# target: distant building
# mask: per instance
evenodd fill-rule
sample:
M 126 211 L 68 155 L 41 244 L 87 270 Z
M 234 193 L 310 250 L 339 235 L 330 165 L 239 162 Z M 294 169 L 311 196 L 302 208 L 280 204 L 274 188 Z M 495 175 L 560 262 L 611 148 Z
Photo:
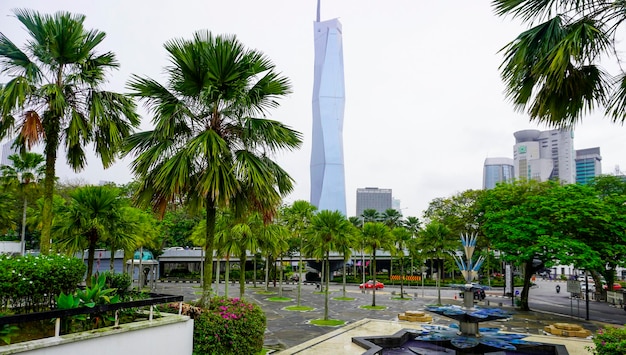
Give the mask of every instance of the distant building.
M 527 180 L 533 179 L 538 181 L 559 180 L 565 183 L 575 183 L 575 155 L 573 145 L 573 131 L 566 129 L 556 129 L 547 131 L 531 130 L 526 130 L 515 132 L 516 143 L 514 147 L 514 173 L 516 179 Z
M 392 197 L 392 206 L 391 208 L 398 211 L 401 211 L 401 200 Z
M 9 141 L 2 144 L 2 149 L 0 157 L 0 165 L 8 165 L 12 166 L 13 165 L 12 161 L 7 158 L 11 155 L 18 154 L 18 151 L 13 148 L 12 147 L 13 141 Z
M 601 162 L 600 147 L 595 147 L 580 150 L 576 150 L 576 157 L 575 161 L 576 167 L 576 183 L 581 184 L 587 184 L 595 177 L 601 175 L 602 171 L 601 166 Z
M 392 208 L 392 189 L 380 189 L 375 187 L 357 188 L 356 205 L 356 216 L 360 217 L 365 209 L 373 209 L 380 213 Z
M 510 158 L 486 158 L 484 163 L 483 174 L 483 189 L 491 189 L 501 182 L 511 182 L 514 178 L 514 160 Z

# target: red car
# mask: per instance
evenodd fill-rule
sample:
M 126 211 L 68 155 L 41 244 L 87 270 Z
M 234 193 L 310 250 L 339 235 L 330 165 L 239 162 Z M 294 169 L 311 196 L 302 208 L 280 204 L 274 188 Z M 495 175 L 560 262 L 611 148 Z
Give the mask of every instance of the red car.
M 375 285 L 374 283 L 371 279 L 367 282 L 359 285 L 360 290 L 361 289 L 371 289 L 373 288 L 380 289 L 384 288 L 384 284 L 380 282 L 376 281 Z
M 621 284 L 617 283 L 614 283 L 613 286 L 613 291 L 618 291 L 622 289 L 622 288 Z M 606 284 L 604 286 L 603 284 L 603 289 L 607 290 L 606 289 L 608 288 Z

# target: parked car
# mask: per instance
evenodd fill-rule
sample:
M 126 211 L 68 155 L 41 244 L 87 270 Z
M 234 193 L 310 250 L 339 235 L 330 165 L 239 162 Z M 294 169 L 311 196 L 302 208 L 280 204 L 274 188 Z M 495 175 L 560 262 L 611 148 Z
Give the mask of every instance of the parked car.
M 622 288 L 621 284 L 617 283 L 614 283 L 613 286 L 613 291 L 617 291 L 622 290 Z M 607 290 L 608 288 L 606 284 L 604 284 L 603 287 L 603 289 Z
M 473 293 L 474 299 L 477 300 L 484 300 L 486 296 L 485 291 L 485 289 L 489 289 L 489 286 L 482 285 L 474 283 L 472 283 L 472 285 L 470 289 Z M 464 291 L 460 292 L 460 298 L 464 298 Z
M 380 282 L 376 281 L 375 285 L 373 280 L 370 280 L 365 283 L 360 284 L 359 287 L 361 289 L 371 289 L 373 288 L 380 289 L 384 288 L 384 284 Z

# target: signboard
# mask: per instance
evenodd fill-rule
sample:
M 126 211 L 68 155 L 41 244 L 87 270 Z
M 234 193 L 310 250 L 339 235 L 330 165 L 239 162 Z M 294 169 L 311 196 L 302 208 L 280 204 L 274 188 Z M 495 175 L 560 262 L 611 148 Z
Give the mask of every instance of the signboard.
M 567 287 L 566 291 L 575 294 L 581 294 L 581 285 L 579 281 L 577 280 L 568 280 L 567 283 Z
M 505 295 L 511 295 L 512 291 L 511 286 L 513 282 L 511 265 L 506 265 L 505 268 Z

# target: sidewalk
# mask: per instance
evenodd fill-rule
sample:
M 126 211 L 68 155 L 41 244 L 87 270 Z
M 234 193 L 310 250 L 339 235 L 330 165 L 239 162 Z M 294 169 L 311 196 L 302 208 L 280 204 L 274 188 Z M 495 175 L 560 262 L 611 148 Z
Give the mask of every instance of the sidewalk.
M 255 293 L 264 289 L 262 288 L 253 289 L 250 283 L 246 289 L 245 298 L 260 305 L 267 315 L 267 329 L 265 339 L 265 347 L 276 350 L 287 349 L 336 330 L 331 327 L 321 327 L 308 324 L 310 320 L 323 318 L 324 308 L 324 294 L 317 292 L 314 285 L 303 285 L 301 305 L 316 307 L 314 311 L 306 312 L 284 311 L 284 307 L 296 304 L 297 285 L 284 286 L 283 296 L 292 298 L 292 302 L 272 302 L 267 299 L 273 296 Z M 391 291 L 399 293 L 399 289 L 392 288 L 376 291 L 376 305 L 387 306 L 385 310 L 366 310 L 358 307 L 372 304 L 372 291 L 362 291 L 353 285 L 347 286 L 347 297 L 354 298 L 354 301 L 341 301 L 332 299 L 343 296 L 341 285 L 330 285 L 331 292 L 329 302 L 329 318 L 345 320 L 348 325 L 364 319 L 376 319 L 388 321 L 397 321 L 397 314 L 409 310 L 420 310 L 427 304 L 437 303 L 437 297 L 432 295 L 433 289 L 427 289 L 423 298 L 421 290 L 409 289 L 410 300 L 396 300 L 397 296 L 392 296 Z M 542 335 L 544 326 L 556 323 L 576 323 L 593 332 L 605 325 L 592 321 L 583 321 L 560 315 L 533 311 L 527 312 L 516 311 L 505 299 L 488 296 L 489 306 L 498 306 L 498 301 L 502 299 L 502 308 L 512 312 L 512 318 L 508 320 L 480 323 L 485 327 L 497 327 L 504 331 L 537 335 Z M 183 295 L 187 301 L 199 298 L 200 284 L 159 283 L 157 287 L 158 292 Z M 459 292 L 452 289 L 442 289 L 442 303 L 462 305 L 462 300 L 453 298 Z M 433 324 L 448 325 L 455 321 L 433 314 Z M 229 296 L 238 297 L 239 284 L 229 285 Z M 271 291 L 278 292 L 277 288 L 270 287 Z M 482 302 L 478 305 L 486 305 L 487 302 Z M 225 285 L 220 284 L 222 292 Z

